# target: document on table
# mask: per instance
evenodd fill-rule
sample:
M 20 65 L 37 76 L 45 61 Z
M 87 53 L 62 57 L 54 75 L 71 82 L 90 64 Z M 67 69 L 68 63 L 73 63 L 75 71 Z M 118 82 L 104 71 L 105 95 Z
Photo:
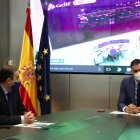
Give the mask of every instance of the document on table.
M 121 115 L 122 114 L 123 115 L 127 115 L 140 116 L 140 113 L 134 114 L 127 113 L 125 112 L 117 111 L 113 111 L 108 114 L 114 114 L 118 115 L 116 114 Z
M 38 129 L 42 128 L 46 128 L 50 126 L 55 124 L 55 123 L 41 122 L 38 121 L 34 122 L 30 124 L 18 124 L 13 126 L 18 127 L 22 127 L 35 128 L 40 128 Z

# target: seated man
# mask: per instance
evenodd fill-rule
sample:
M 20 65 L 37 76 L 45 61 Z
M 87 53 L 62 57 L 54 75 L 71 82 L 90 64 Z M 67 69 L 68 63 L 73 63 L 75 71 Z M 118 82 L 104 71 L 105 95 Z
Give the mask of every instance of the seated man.
M 33 113 L 31 111 L 27 112 L 20 98 L 20 96 L 18 90 L 18 89 L 13 88 L 18 76 L 18 72 L 16 68 L 14 66 L 6 65 L 0 69 L 0 125 L 8 125 L 12 124 L 27 123 L 31 123 L 33 122 L 35 118 Z
M 131 69 L 132 76 L 128 77 L 123 79 L 121 83 L 120 92 L 118 103 L 118 108 L 121 112 L 122 111 L 129 113 L 136 113 L 140 112 L 140 85 L 139 87 L 140 79 L 140 59 L 134 59 L 131 63 L 130 65 Z

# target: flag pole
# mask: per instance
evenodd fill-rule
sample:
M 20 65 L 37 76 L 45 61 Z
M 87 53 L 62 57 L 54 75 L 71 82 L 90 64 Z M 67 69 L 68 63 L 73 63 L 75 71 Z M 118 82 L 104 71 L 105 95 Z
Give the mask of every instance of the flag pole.
M 30 7 L 30 0 L 28 0 L 28 7 Z

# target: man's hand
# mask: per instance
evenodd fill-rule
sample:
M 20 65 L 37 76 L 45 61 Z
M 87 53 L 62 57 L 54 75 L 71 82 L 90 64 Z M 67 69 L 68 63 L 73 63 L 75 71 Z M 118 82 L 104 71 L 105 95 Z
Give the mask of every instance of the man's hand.
M 35 119 L 34 114 L 30 111 L 25 114 L 24 115 L 24 123 L 28 123 L 28 124 L 33 122 Z
M 129 105 L 125 108 L 125 112 L 128 113 L 135 114 L 140 112 L 140 108 L 134 105 L 135 104 L 131 104 Z
M 133 104 L 129 104 L 128 107 L 133 108 L 137 107 Z

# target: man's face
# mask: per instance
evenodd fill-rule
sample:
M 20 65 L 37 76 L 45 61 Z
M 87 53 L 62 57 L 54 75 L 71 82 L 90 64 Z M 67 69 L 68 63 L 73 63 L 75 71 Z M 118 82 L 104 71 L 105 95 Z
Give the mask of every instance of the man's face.
M 9 78 L 8 77 L 7 82 L 8 84 L 10 90 L 11 88 L 14 84 L 15 82 L 19 82 L 19 72 L 18 71 L 14 72 L 14 74 L 13 79 Z
M 140 64 L 132 66 L 132 70 L 131 71 L 132 75 L 134 75 L 139 72 L 140 72 Z

